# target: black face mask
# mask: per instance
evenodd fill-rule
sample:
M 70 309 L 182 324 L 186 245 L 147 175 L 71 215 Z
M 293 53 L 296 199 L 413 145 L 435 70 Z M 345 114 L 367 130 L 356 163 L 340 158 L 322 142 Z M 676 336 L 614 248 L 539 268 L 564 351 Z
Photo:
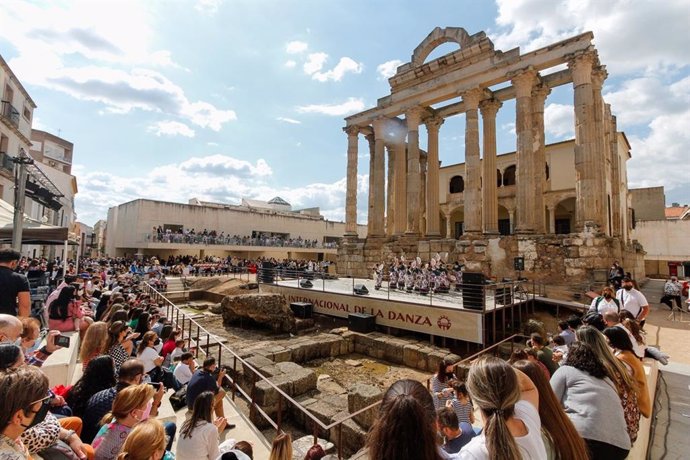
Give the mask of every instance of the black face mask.
M 607 299 L 610 299 L 611 298 L 611 294 L 609 293 L 604 293 L 603 297 Z
M 633 286 L 631 285 L 626 285 L 622 287 L 627 291 L 629 291 L 633 289 Z
M 44 421 L 48 412 L 50 408 L 50 400 L 46 399 L 42 404 L 38 411 L 36 412 L 32 422 L 28 425 L 21 424 L 21 426 L 28 430 L 30 428 Z

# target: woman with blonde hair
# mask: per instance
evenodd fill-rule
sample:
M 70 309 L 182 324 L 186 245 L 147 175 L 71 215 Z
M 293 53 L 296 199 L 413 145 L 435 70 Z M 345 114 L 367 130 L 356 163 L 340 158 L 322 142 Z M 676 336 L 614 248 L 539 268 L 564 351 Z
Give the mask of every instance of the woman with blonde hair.
M 121 450 L 117 457 L 117 460 L 171 460 L 175 457 L 165 450 L 166 444 L 166 438 L 163 426 L 157 419 L 150 419 L 137 424 L 131 431 L 127 437 Z
M 272 445 L 272 449 L 270 453 L 269 460 L 292 460 L 293 456 L 292 442 L 290 434 L 282 432 L 283 433 L 278 434 L 274 440 Z
M 81 347 L 79 356 L 84 370 L 85 370 L 90 360 L 97 356 L 107 353 L 106 347 L 108 339 L 108 324 L 104 322 L 99 321 L 92 324 L 86 331 Z
M 460 452 L 459 459 L 520 459 L 547 460 L 547 454 L 541 435 L 541 422 L 539 416 L 539 394 L 533 382 L 522 372 L 513 368 L 506 362 L 496 357 L 486 355 L 477 359 L 470 368 L 467 381 L 467 386 L 473 401 L 479 408 L 484 424 L 484 429 L 481 435 L 474 437 Z
M 151 385 L 145 384 L 127 386 L 118 393 L 113 403 L 112 411 L 102 419 L 102 425 L 92 444 L 95 450 L 95 460 L 112 460 L 116 458 L 130 432 L 135 425 L 148 419 L 151 412 L 155 390 Z

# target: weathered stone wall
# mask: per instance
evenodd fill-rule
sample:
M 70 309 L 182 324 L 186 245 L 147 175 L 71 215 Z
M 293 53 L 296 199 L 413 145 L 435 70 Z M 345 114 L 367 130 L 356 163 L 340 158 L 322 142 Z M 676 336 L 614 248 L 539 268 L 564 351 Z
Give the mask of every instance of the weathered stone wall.
M 229 296 L 224 298 L 221 305 L 223 320 L 224 324 L 235 324 L 245 321 L 249 321 L 262 325 L 266 325 L 276 332 L 294 332 L 296 329 L 296 321 L 294 315 L 282 295 L 276 294 L 258 293 L 256 294 L 249 294 Z

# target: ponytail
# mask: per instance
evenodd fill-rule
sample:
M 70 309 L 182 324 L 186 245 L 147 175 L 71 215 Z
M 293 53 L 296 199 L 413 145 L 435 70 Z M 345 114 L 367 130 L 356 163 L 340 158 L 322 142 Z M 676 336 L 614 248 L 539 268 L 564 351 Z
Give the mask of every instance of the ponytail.
M 512 459 L 518 459 L 522 458 L 521 454 L 513 436 L 509 430 L 506 421 L 508 417 L 512 416 L 514 412 L 514 408 L 508 409 L 500 409 L 494 410 L 488 415 L 484 410 L 485 418 L 485 425 L 484 430 L 486 447 L 489 454 L 489 458 Z

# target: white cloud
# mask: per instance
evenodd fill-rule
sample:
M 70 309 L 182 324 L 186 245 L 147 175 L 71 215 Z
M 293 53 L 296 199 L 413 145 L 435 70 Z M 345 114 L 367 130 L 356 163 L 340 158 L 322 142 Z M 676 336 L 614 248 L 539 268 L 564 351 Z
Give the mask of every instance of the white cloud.
M 296 67 L 297 62 L 293 60 L 289 60 L 284 63 L 284 66 L 288 68 L 292 68 Z
M 301 121 L 295 119 L 284 117 L 277 117 L 276 120 L 282 122 L 290 124 L 301 124 Z
M 496 44 L 498 49 L 507 50 L 519 45 L 524 48 L 522 52 L 545 46 L 586 31 L 594 31 L 596 43 L 603 63 L 615 74 L 643 69 L 663 69 L 669 67 L 680 67 L 690 64 L 687 35 L 688 15 L 688 0 L 669 0 L 662 3 L 653 1 L 603 0 L 562 0 L 558 2 L 551 0 L 497 0 L 499 15 L 496 21 L 499 30 L 489 34 Z
M 195 137 L 195 131 L 183 123 L 172 121 L 161 121 L 149 126 L 148 131 L 153 133 L 157 136 L 167 135 L 168 136 L 176 136 L 178 135 L 191 138 Z
M 690 103 L 690 76 L 670 84 L 658 76 L 645 76 L 625 81 L 618 90 L 608 92 L 604 94 L 604 99 L 611 104 L 618 118 L 618 122 L 623 125 L 629 125 L 648 124 L 657 117 L 666 114 L 679 113 L 684 111 Z
M 224 0 L 197 0 L 196 2 L 195 9 L 203 13 L 211 15 L 216 13 L 220 7 Z
M 557 141 L 574 138 L 574 109 L 572 105 L 567 105 L 555 103 L 549 103 L 544 110 L 544 128 L 546 133 L 551 134 L 554 138 L 550 141 Z
M 328 58 L 328 54 L 321 52 L 317 53 L 313 53 L 309 54 L 306 61 L 303 66 L 304 72 L 309 75 L 311 75 L 321 70 L 323 66 Z
M 303 52 L 307 50 L 308 46 L 309 45 L 305 42 L 299 41 L 291 41 L 286 44 L 286 52 L 289 54 L 298 54 Z
M 350 97 L 346 102 L 339 104 L 314 104 L 302 106 L 299 106 L 295 109 L 300 113 L 315 113 L 333 116 L 346 116 L 364 110 L 365 106 L 363 99 Z
M 348 57 L 343 57 L 333 69 L 325 72 L 315 72 L 312 74 L 312 78 L 321 82 L 325 82 L 330 80 L 335 81 L 340 81 L 347 72 L 351 73 L 360 74 L 363 69 L 363 64 L 359 63 Z
M 402 65 L 404 62 L 400 60 L 397 59 L 393 60 L 387 61 L 377 66 L 377 72 L 379 75 L 379 79 L 384 80 L 382 79 L 387 79 L 395 75 L 398 66 Z
M 219 144 L 215 142 L 207 142 L 206 145 L 211 146 L 219 146 Z

